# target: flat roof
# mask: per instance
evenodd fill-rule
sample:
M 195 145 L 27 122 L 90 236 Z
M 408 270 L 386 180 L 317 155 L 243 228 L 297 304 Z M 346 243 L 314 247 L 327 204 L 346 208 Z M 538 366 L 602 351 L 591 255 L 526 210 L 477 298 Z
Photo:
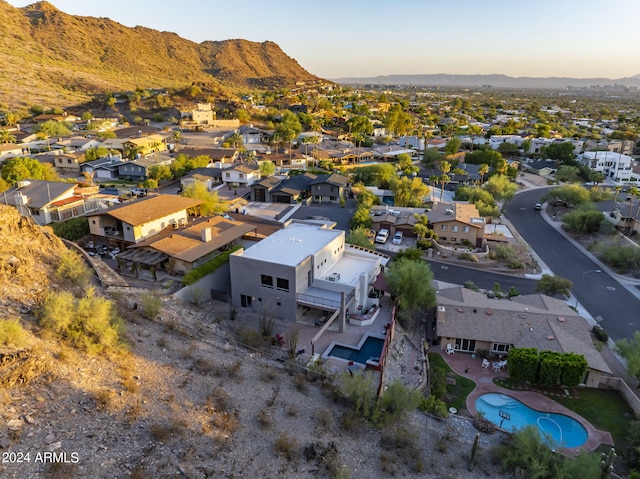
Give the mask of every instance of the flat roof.
M 367 279 L 368 283 L 372 283 L 375 279 L 372 275 L 372 271 L 376 265 L 379 258 L 366 258 L 359 256 L 344 254 L 340 260 L 336 263 L 318 279 L 325 279 L 333 273 L 338 273 L 340 276 L 340 280 L 336 282 L 342 284 L 346 284 L 354 286 L 358 284 L 360 273 L 367 272 L 369 275 Z
M 309 256 L 317 253 L 330 242 L 344 234 L 342 230 L 335 230 L 313 225 L 294 223 L 281 230 L 277 231 L 261 241 L 246 249 L 242 255 L 243 257 L 272 263 L 295 266 Z

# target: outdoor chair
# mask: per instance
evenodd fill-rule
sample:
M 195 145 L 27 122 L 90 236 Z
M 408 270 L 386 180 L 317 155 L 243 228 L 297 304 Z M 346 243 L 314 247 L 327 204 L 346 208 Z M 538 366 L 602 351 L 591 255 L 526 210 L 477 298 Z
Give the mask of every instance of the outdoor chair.
M 450 343 L 446 345 L 446 353 L 449 354 L 453 354 L 456 352 Z
M 482 367 L 484 368 L 488 368 L 490 364 L 489 360 L 485 359 L 483 359 L 482 363 Z

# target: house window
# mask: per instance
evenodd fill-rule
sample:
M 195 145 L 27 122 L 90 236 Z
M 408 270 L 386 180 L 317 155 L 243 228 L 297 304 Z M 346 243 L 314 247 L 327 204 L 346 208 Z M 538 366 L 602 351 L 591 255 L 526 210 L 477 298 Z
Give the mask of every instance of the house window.
M 457 238 L 455 237 L 453 237 L 449 240 L 452 242 L 456 242 L 457 240 Z
M 475 340 L 463 339 L 456 339 L 454 348 L 456 351 L 475 352 L 476 345 L 476 341 Z
M 289 290 L 289 280 L 284 278 L 277 278 L 277 289 L 281 291 L 285 291 L 288 292 Z
M 331 192 L 334 192 L 335 191 L 335 187 L 332 186 L 330 189 Z
M 267 275 L 261 274 L 261 286 L 269 288 L 273 288 L 273 277 Z
M 492 346 L 491 351 L 495 353 L 508 353 L 510 346 L 509 344 L 493 343 L 492 342 Z
M 446 224 L 442 224 L 440 228 L 442 232 L 443 231 L 447 231 L 447 226 Z
M 131 231 L 131 227 L 130 226 L 126 226 L 126 230 L 129 231 Z
M 448 241 L 447 240 L 447 237 L 440 236 L 439 239 L 444 242 Z
M 458 225 L 453 225 L 451 229 L 452 232 L 458 232 Z
M 225 173 L 226 177 L 225 175 L 226 178 L 230 178 L 230 173 L 229 172 Z
M 469 226 L 464 226 L 462 231 L 464 232 L 462 233 L 469 233 Z
M 96 220 L 92 220 L 92 224 L 96 225 L 94 224 L 96 224 Z
M 244 174 L 240 173 L 239 176 L 239 178 L 242 178 L 240 179 L 244 178 Z
M 70 164 L 72 163 L 72 160 L 71 159 L 67 159 L 67 163 Z
M 330 201 L 336 201 L 337 199 L 337 197 L 335 196 L 331 196 L 330 199 Z

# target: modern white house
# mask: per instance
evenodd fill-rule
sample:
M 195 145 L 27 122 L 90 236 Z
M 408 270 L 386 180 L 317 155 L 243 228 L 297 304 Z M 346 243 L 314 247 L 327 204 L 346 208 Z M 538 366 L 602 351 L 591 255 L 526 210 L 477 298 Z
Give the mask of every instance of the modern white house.
M 593 171 L 600 172 L 608 179 L 615 181 L 629 181 L 631 177 L 632 171 L 633 158 L 624 154 L 607 151 L 588 151 L 579 156 L 579 161 L 586 165 Z
M 345 232 L 321 226 L 301 223 L 291 223 L 247 249 L 234 252 L 230 257 L 231 297 L 233 306 L 260 311 L 265 307 L 273 315 L 288 321 L 296 321 L 307 309 L 323 310 L 327 318 L 332 315 L 341 314 L 343 326 L 349 311 L 353 313 L 365 312 L 379 300 L 368 296 L 372 285 L 390 257 L 373 251 L 345 243 Z

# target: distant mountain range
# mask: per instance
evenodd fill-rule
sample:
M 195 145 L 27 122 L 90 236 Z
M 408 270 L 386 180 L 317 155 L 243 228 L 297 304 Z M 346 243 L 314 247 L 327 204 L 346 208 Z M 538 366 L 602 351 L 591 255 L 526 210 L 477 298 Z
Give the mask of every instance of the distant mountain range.
M 308 72 L 272 42 L 257 43 L 239 39 L 196 43 L 182 38 L 175 33 L 158 31 L 144 27 L 129 28 L 107 18 L 82 17 L 66 14 L 45 1 L 22 8 L 13 7 L 4 0 L 0 0 L 0 102 L 11 108 L 38 105 L 46 108 L 81 103 L 98 93 L 157 88 L 184 88 L 194 83 L 207 85 L 209 91 L 219 91 L 227 88 L 290 88 L 300 81 L 315 82 L 321 80 Z
M 401 85 L 410 85 L 430 87 L 459 87 L 480 88 L 485 87 L 515 89 L 565 89 L 569 87 L 576 88 L 601 88 L 614 89 L 615 85 L 618 89 L 633 88 L 640 88 L 640 74 L 631 77 L 618 79 L 598 78 L 585 78 L 551 77 L 544 78 L 530 77 L 512 77 L 500 74 L 478 75 L 430 74 L 399 75 L 400 74 L 371 77 L 352 77 L 331 79 L 338 84 Z

